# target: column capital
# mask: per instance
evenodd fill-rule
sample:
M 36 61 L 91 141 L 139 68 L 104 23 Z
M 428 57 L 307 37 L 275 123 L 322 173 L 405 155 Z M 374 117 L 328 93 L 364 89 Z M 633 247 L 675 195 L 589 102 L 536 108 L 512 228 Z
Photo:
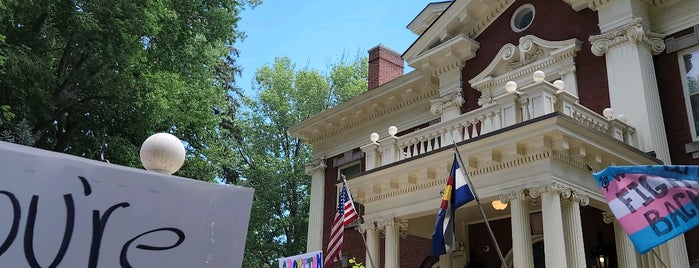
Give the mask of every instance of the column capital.
M 374 221 L 366 221 L 363 223 L 359 224 L 359 231 L 362 233 L 366 233 L 366 231 L 370 231 L 375 230 L 373 231 L 379 230 L 379 229 Z
M 457 91 L 448 94 L 439 98 L 430 100 L 431 106 L 431 112 L 436 115 L 441 115 L 442 111 L 447 108 L 454 107 L 461 107 L 465 102 L 462 95 L 461 91 Z
M 572 190 L 571 196 L 570 199 L 571 201 L 576 202 L 581 206 L 587 206 L 589 203 L 589 196 L 576 190 Z
M 538 187 L 529 188 L 529 194 L 531 198 L 536 198 L 540 197 L 543 193 L 558 194 L 563 198 L 566 199 L 571 197 L 572 192 L 570 188 L 564 186 L 557 183 L 550 183 L 552 184 L 542 185 Z
M 613 223 L 615 219 L 615 216 L 610 212 L 602 212 L 603 219 L 604 223 L 609 224 Z
M 589 38 L 592 45 L 591 49 L 594 55 L 599 56 L 605 55 L 612 47 L 629 42 L 636 43 L 646 46 L 650 50 L 653 55 L 657 55 L 665 49 L 665 44 L 662 38 L 662 35 L 651 32 L 644 22 L 642 18 L 636 18 L 627 24 L 599 35 L 594 35 Z
M 504 203 L 508 203 L 513 200 L 517 200 L 524 201 L 528 200 L 530 198 L 524 193 L 526 192 L 522 189 L 523 190 L 517 190 L 509 193 L 503 194 L 499 196 L 500 201 Z
M 387 219 L 376 221 L 376 226 L 381 232 L 381 233 L 385 235 L 387 225 L 395 228 L 399 230 L 400 237 L 402 238 L 406 238 L 407 236 L 408 221 L 403 219 L 393 218 L 391 219 Z
M 325 163 L 325 157 L 321 157 L 310 161 L 305 164 L 305 173 L 308 175 L 312 175 L 315 171 L 324 169 L 328 166 Z

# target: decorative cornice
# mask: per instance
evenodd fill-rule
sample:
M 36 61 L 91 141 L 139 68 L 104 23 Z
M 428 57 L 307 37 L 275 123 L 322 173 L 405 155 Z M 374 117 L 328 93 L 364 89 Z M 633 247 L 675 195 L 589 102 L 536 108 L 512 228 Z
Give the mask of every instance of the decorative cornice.
M 629 42 L 638 43 L 647 47 L 653 55 L 657 55 L 665 49 L 665 44 L 662 35 L 651 32 L 644 24 L 642 18 L 636 18 L 629 23 L 603 34 L 591 36 L 589 39 L 592 45 L 591 49 L 594 55 L 599 56 L 603 56 L 608 52 L 610 48 Z
M 386 219 L 377 221 L 376 224 L 377 228 L 380 230 L 383 235 L 385 235 L 386 229 L 387 226 L 391 226 L 397 229 L 401 238 L 407 238 L 408 221 L 403 219 L 393 218 L 391 219 Z
M 311 175 L 315 172 L 319 170 L 324 170 L 327 166 L 325 163 L 325 159 L 326 158 L 322 157 L 321 158 L 312 160 L 305 164 L 305 173 L 310 176 Z
M 546 72 L 561 72 L 561 69 L 568 70 L 574 65 L 574 59 L 581 46 L 580 41 L 576 39 L 571 39 L 560 41 L 551 41 L 542 39 L 532 35 L 520 37 L 518 46 L 510 43 L 502 46 L 498 53 L 483 71 L 468 81 L 471 86 L 482 93 L 500 86 L 509 81 L 521 82 L 531 80 L 531 73 L 538 70 L 542 70 Z
M 366 126 L 367 123 L 373 121 L 380 119 L 393 113 L 401 110 L 409 106 L 423 101 L 433 96 L 438 95 L 438 89 L 436 88 L 431 90 L 428 90 L 413 98 L 400 103 L 377 112 L 363 113 L 367 115 L 353 122 L 342 127 L 329 132 L 325 132 L 319 135 L 313 137 L 308 140 L 308 144 L 314 144 L 325 139 L 336 136 L 340 134 L 359 127 Z
M 461 91 L 456 91 L 458 92 L 453 92 L 449 94 L 439 98 L 430 100 L 431 106 L 431 112 L 436 115 L 441 115 L 442 111 L 447 108 L 454 107 L 460 107 L 464 104 L 464 100 Z

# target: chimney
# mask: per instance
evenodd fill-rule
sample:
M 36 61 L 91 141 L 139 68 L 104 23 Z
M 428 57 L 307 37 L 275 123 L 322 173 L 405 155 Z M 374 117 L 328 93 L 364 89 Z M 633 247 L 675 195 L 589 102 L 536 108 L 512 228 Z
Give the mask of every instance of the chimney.
M 403 75 L 403 60 L 400 54 L 392 50 L 381 45 L 378 45 L 368 51 L 369 55 L 368 64 L 368 90 L 371 90 L 382 85 L 383 84 Z

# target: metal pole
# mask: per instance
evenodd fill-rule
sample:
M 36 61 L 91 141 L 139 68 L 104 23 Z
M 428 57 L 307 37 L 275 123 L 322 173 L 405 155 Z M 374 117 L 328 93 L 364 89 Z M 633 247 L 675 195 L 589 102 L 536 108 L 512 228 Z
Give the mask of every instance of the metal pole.
M 378 267 L 374 265 L 373 258 L 370 251 L 369 251 L 367 243 L 364 235 L 360 229 L 362 228 L 357 228 L 358 232 L 360 232 L 360 236 L 362 237 L 365 248 L 365 250 L 368 256 L 370 264 L 371 264 L 372 268 L 376 268 Z M 346 176 L 343 174 L 341 174 L 341 176 L 346 186 L 347 184 Z M 349 187 L 347 187 L 347 191 L 348 195 L 352 201 L 353 202 L 354 202 L 351 195 Z
M 501 261 L 501 267 L 505 267 L 506 264 L 498 243 L 495 237 L 488 220 L 485 214 L 478 196 L 476 193 L 475 188 L 466 171 L 466 166 L 464 166 L 462 159 L 457 147 L 456 142 L 453 141 L 454 146 L 454 150 L 457 156 L 457 160 L 461 169 L 462 173 L 467 180 L 470 188 L 473 194 L 478 207 L 483 218 L 490 236 L 495 246 L 498 256 Z

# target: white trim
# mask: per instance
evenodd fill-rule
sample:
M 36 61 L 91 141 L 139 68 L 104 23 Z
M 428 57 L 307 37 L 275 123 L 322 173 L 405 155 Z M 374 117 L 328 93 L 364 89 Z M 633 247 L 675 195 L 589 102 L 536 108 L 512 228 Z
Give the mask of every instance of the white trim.
M 691 104 L 691 101 L 688 88 L 687 80 L 685 75 L 686 71 L 683 56 L 690 53 L 699 52 L 699 46 L 696 46 L 683 50 L 677 53 L 678 64 L 680 68 L 680 73 L 684 96 L 687 115 L 690 128 L 690 132 L 692 136 L 692 141 L 699 141 L 699 134 L 696 130 L 695 119 L 693 113 L 693 108 Z M 695 68 L 699 68 L 699 65 L 694 67 Z M 699 107 L 695 108 L 699 109 Z
M 526 3 L 528 4 L 524 4 L 515 10 L 510 20 L 510 25 L 512 30 L 516 33 L 522 32 L 523 31 L 527 29 L 532 25 L 535 18 L 536 12 L 535 6 L 530 3 Z M 532 18 L 526 26 L 522 28 L 517 27 L 515 24 L 515 20 L 520 14 L 521 12 L 523 16 L 524 14 L 527 10 L 531 10 L 532 14 Z

